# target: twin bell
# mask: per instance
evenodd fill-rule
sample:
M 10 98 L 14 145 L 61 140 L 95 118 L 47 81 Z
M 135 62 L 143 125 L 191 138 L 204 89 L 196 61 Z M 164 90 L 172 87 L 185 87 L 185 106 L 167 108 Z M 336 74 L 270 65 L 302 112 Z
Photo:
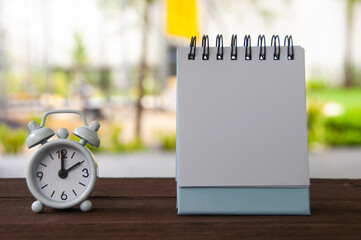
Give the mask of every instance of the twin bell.
M 38 125 L 34 120 L 28 123 L 28 127 L 31 133 L 29 135 L 26 140 L 27 147 L 30 148 L 37 146 L 38 144 L 42 144 L 46 143 L 48 139 L 55 135 L 54 131 L 47 127 L 42 127 Z M 100 126 L 100 124 L 96 121 L 92 121 L 90 125 L 77 127 L 73 132 L 74 135 L 80 138 L 79 143 L 84 146 L 87 143 L 96 148 L 98 148 L 100 144 L 100 140 L 98 136 L 97 132 Z M 60 128 L 58 131 L 59 138 L 68 138 L 68 131 L 64 128 Z

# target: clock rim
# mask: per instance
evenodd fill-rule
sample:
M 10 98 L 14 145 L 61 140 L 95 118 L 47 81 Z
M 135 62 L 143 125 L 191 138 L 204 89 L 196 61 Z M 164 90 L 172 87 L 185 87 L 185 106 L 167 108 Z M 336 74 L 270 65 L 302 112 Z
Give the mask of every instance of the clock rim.
M 57 209 L 63 209 L 72 207 L 81 203 L 87 199 L 91 193 L 95 186 L 97 178 L 97 165 L 95 159 L 93 155 L 86 147 L 75 141 L 67 139 L 57 139 L 45 143 L 36 150 L 33 154 L 28 165 L 26 181 L 29 189 L 33 196 L 39 201 L 46 206 Z M 75 148 L 84 154 L 88 160 L 90 168 L 90 174 L 91 172 L 89 183 L 86 190 L 78 197 L 70 201 L 66 202 L 59 202 L 53 201 L 45 197 L 37 188 L 34 182 L 33 170 L 37 161 L 42 154 L 49 149 L 60 144 L 67 145 Z

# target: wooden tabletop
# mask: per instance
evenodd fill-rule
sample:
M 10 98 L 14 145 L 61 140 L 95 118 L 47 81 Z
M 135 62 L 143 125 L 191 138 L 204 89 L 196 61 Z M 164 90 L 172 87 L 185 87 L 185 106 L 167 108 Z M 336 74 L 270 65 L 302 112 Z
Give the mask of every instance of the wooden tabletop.
M 0 179 L 0 239 L 100 239 L 104 240 L 113 239 L 233 239 L 344 239 L 361 239 L 361 180 L 327 180 L 315 179 L 311 180 L 311 216 L 179 216 L 176 212 L 176 185 L 174 179 L 162 178 L 114 179 L 99 179 L 96 188 L 91 197 L 94 209 L 90 212 L 84 213 L 77 208 L 66 210 L 53 210 L 47 207 L 42 214 L 34 214 L 30 209 L 30 205 L 34 201 L 27 188 L 25 179 Z

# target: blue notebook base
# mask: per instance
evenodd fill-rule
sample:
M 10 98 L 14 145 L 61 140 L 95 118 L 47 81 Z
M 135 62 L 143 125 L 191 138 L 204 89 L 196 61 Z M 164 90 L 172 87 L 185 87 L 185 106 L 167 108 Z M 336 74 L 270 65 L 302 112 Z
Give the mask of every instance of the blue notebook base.
M 310 215 L 309 191 L 309 187 L 177 187 L 177 202 L 178 214 L 223 214 L 246 215 Z

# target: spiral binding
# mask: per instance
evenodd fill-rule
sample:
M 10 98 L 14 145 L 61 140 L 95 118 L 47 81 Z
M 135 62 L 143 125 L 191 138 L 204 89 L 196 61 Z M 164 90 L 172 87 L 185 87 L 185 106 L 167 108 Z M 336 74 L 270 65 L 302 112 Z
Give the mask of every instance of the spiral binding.
M 291 34 L 290 36 L 286 35 L 284 41 L 284 45 L 285 47 L 287 42 L 287 56 L 288 60 L 293 60 L 294 58 L 294 53 L 293 40 Z
M 209 40 L 208 35 L 203 35 L 202 40 L 203 53 L 202 54 L 202 60 L 209 60 Z
M 287 60 L 294 60 L 295 55 L 294 50 L 293 39 L 291 35 L 286 35 L 284 39 L 284 46 L 287 46 Z M 271 45 L 274 49 L 273 54 L 273 60 L 280 60 L 280 40 L 279 35 L 273 35 L 271 39 Z M 259 54 L 259 60 L 266 60 L 266 40 L 264 35 L 258 35 L 257 45 L 260 49 Z M 217 34 L 216 41 L 216 46 L 217 50 L 216 59 L 219 60 L 223 60 L 224 53 L 223 48 L 223 38 L 222 34 Z M 252 52 L 251 39 L 250 35 L 245 35 L 244 39 L 245 55 L 245 60 L 252 60 Z M 202 60 L 209 60 L 209 39 L 208 35 L 203 35 L 202 40 L 202 46 L 203 50 L 202 55 Z M 237 52 L 237 35 L 232 35 L 231 42 L 231 53 L 230 60 L 237 60 L 238 57 Z M 195 60 L 196 48 L 196 36 L 191 38 L 190 45 L 190 51 L 188 55 L 188 60 Z
M 223 60 L 223 38 L 222 34 L 218 34 L 216 38 L 216 42 L 217 52 L 216 59 L 219 60 Z
M 260 47 L 259 60 L 266 60 L 266 42 L 264 34 L 263 36 L 259 35 L 258 37 L 257 46 L 259 46 Z
M 245 60 L 252 60 L 251 45 L 251 40 L 250 35 L 245 35 L 244 39 L 245 55 Z
M 188 60 L 193 60 L 195 59 L 196 45 L 196 36 L 195 36 L 191 38 L 190 47 L 190 53 L 188 55 Z
M 280 40 L 278 35 L 273 35 L 271 41 L 271 46 L 274 46 L 274 50 L 273 59 L 275 60 L 279 60 L 280 54 Z M 278 41 L 277 43 L 276 41 L 277 39 Z M 278 46 L 277 44 L 278 43 Z
M 231 60 L 237 60 L 237 35 L 232 35 L 231 42 Z

